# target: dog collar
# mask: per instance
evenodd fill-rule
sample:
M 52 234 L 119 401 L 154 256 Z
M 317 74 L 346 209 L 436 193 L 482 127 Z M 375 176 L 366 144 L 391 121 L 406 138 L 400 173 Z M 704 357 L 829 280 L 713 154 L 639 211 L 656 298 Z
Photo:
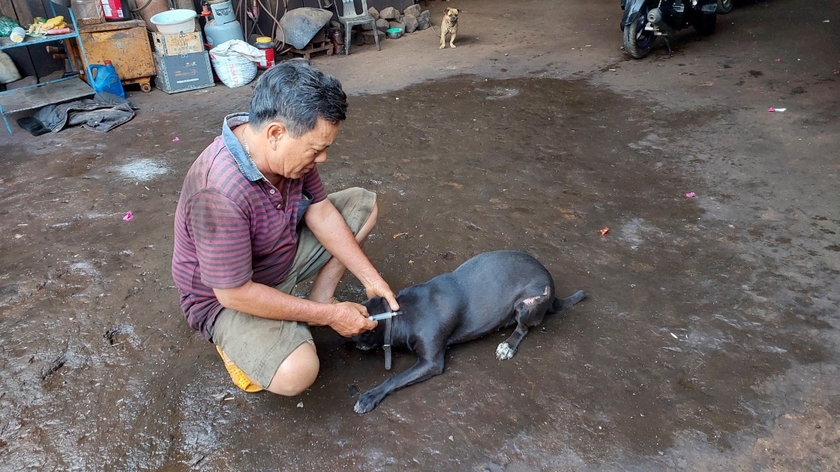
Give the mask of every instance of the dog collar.
M 385 321 L 385 336 L 384 343 L 383 347 L 385 352 L 385 366 L 386 370 L 391 370 L 392 364 L 392 353 L 391 349 L 392 335 L 392 317 L 388 317 Z
M 404 313 L 401 311 L 389 311 L 371 316 L 370 319 L 374 321 L 385 321 L 385 335 L 383 347 L 385 352 L 385 366 L 386 370 L 390 370 L 392 365 L 392 353 L 391 349 L 392 333 L 392 318 Z

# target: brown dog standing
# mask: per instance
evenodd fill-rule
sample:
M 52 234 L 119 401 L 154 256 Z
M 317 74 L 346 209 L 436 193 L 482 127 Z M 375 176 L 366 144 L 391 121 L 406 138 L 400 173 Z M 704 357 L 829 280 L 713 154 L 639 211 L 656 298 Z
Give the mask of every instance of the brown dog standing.
M 446 41 L 444 40 L 447 33 L 451 35 L 450 40 L 450 47 L 455 48 L 454 42 L 458 29 L 458 17 L 460 10 L 456 8 L 447 8 L 444 13 L 443 19 L 441 25 L 440 49 L 445 48 Z

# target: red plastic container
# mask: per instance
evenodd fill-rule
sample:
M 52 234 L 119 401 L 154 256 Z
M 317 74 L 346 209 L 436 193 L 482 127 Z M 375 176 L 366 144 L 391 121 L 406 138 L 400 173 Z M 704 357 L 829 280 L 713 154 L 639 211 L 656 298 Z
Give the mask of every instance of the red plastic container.
M 106 21 L 121 21 L 129 19 L 127 15 L 126 9 L 123 5 L 122 0 L 100 0 L 103 11 L 103 15 Z
M 275 64 L 275 59 L 274 50 L 275 46 L 270 37 L 266 37 L 257 37 L 254 45 L 263 52 L 264 56 L 258 63 L 257 65 L 259 69 L 267 69 L 271 67 Z

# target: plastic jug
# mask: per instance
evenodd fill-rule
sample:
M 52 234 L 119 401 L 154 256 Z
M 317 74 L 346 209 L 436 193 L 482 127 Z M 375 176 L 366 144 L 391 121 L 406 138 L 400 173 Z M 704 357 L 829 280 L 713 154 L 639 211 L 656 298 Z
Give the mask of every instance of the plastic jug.
M 96 24 L 104 22 L 104 19 L 102 7 L 100 0 L 71 0 L 71 7 L 78 23 L 85 25 Z
M 261 50 L 263 56 L 257 64 L 258 68 L 263 69 L 267 69 L 271 67 L 275 64 L 274 50 L 275 46 L 270 37 L 261 36 L 255 39 L 255 47 Z
M 107 92 L 125 98 L 125 93 L 123 89 L 121 81 L 111 61 L 106 60 L 104 65 L 93 64 L 88 66 L 88 75 L 90 83 L 93 88 L 97 93 L 102 92 Z

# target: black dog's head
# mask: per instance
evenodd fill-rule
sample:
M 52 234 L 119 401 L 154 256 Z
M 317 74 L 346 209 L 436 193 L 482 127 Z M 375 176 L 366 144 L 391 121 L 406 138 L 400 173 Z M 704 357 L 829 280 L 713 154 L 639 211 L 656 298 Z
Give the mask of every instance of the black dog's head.
M 354 336 L 351 340 L 356 343 L 357 348 L 363 350 L 370 350 L 382 347 L 384 343 L 384 323 L 380 322 L 376 328 L 370 331 Z M 387 301 L 381 297 L 375 297 L 361 303 L 367 308 L 369 315 L 373 315 L 391 311 Z

